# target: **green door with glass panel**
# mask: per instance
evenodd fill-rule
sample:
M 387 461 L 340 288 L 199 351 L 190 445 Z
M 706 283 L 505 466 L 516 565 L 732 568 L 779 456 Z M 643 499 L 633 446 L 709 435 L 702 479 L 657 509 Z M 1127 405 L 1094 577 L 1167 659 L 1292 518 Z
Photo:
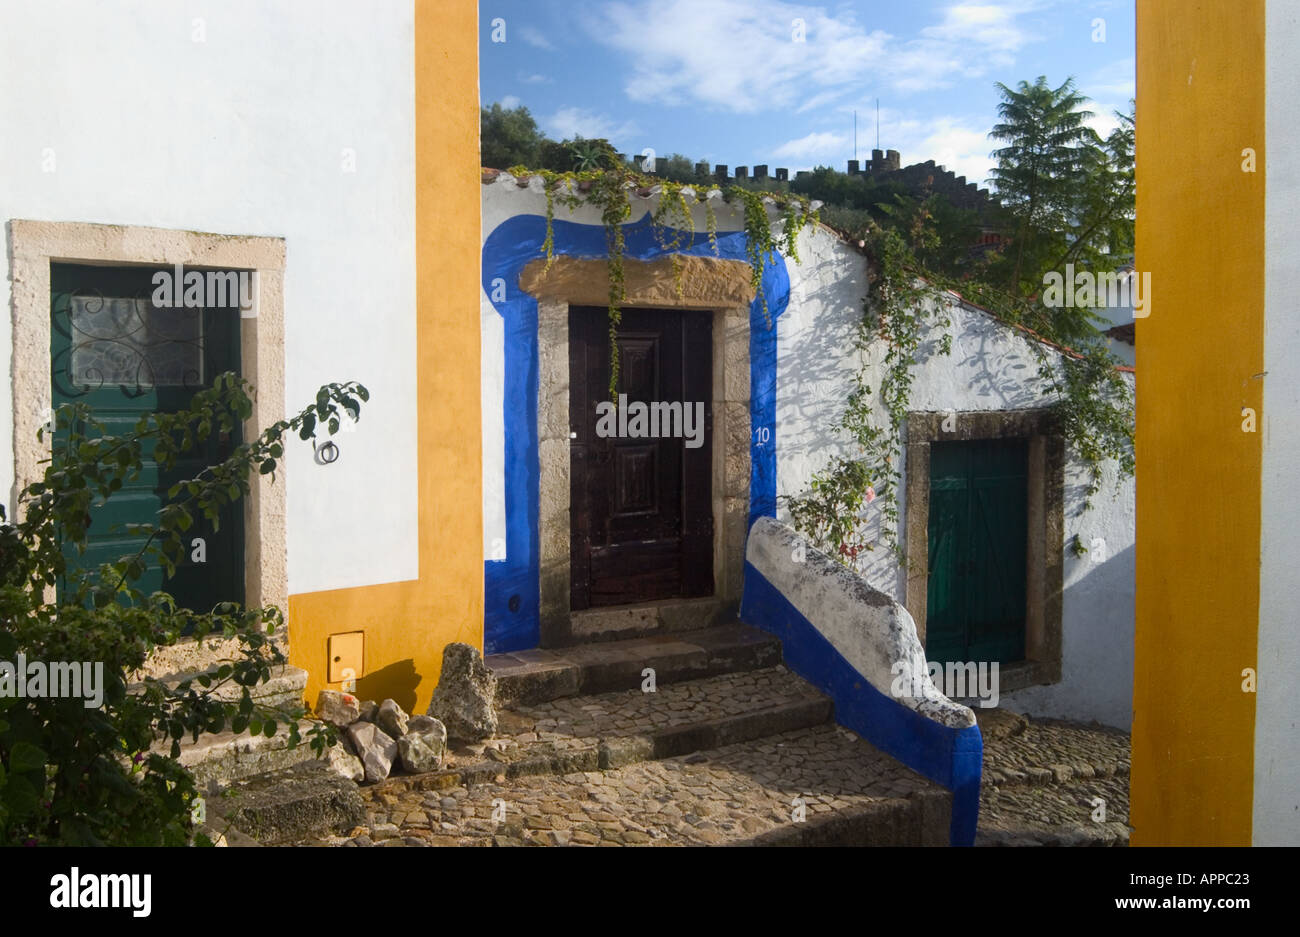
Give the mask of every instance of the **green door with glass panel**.
M 934 443 L 930 446 L 929 563 L 926 620 L 926 650 L 929 661 L 983 661 L 1004 663 L 1024 659 L 1027 529 L 1027 443 L 1024 439 Z
M 109 434 L 127 433 L 146 412 L 173 412 L 187 406 L 196 392 L 210 386 L 215 376 L 225 371 L 239 372 L 239 292 L 223 308 L 154 306 L 154 273 L 160 268 L 172 276 L 174 268 L 120 267 L 51 264 L 51 348 L 53 405 L 79 401 L 88 405 Z M 156 522 L 170 486 L 223 459 L 240 441 L 236 434 L 214 435 L 166 471 L 146 460 L 142 473 L 92 509 L 86 553 L 67 550 L 69 562 L 87 569 L 139 552 L 145 538 L 127 533 L 126 524 Z M 186 534 L 187 552 L 171 579 L 154 563 L 137 586 L 147 593 L 166 588 L 182 607 L 206 612 L 219 601 L 243 602 L 243 536 L 241 501 L 223 510 L 218 529 L 200 515 Z

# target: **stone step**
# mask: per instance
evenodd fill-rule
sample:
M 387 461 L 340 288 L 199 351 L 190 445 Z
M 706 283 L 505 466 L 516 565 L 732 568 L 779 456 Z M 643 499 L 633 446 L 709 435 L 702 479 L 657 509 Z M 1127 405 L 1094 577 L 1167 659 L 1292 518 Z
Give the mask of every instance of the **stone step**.
M 273 708 L 286 709 L 302 706 L 308 675 L 307 671 L 301 668 L 284 665 L 274 671 L 268 681 L 251 688 L 250 694 L 256 703 Z M 212 697 L 227 701 L 237 701 L 241 695 L 242 687 L 229 680 L 212 691 Z M 171 675 L 161 678 L 161 682 L 173 688 L 185 679 L 193 678 L 204 672 L 215 671 L 215 666 L 207 671 L 196 671 Z M 143 689 L 143 684 L 133 684 L 128 690 Z M 203 688 L 195 682 L 194 688 L 200 692 Z
M 766 670 L 740 672 L 667 685 L 650 694 L 637 689 L 589 696 L 569 697 L 531 705 L 520 704 L 499 714 L 499 736 L 487 742 L 451 750 L 442 771 L 389 778 L 387 790 L 412 786 L 430 789 L 495 780 L 613 769 L 640 761 L 680 756 L 826 723 L 833 713 L 832 701 L 780 665 Z
M 322 762 L 307 762 L 236 781 L 219 796 L 207 798 L 207 827 L 233 844 L 239 844 L 244 835 L 263 845 L 284 844 L 325 835 L 347 833 L 365 820 L 365 809 L 356 784 L 335 774 Z
M 187 740 L 181 743 L 180 763 L 191 771 L 200 790 L 206 790 L 213 784 L 224 787 L 237 780 L 244 779 L 263 773 L 279 770 L 316 759 L 307 737 L 308 730 L 314 724 L 309 720 L 301 720 L 298 724 L 302 739 L 296 748 L 289 749 L 286 726 L 279 726 L 275 735 L 269 738 L 261 735 L 253 736 L 247 731 L 236 733 L 229 731 L 202 735 L 197 742 Z
M 537 703 L 576 695 L 639 688 L 646 678 L 644 671 L 652 668 L 657 685 L 773 666 L 781 661 L 781 646 L 778 638 L 737 622 L 676 634 L 634 638 L 561 648 L 541 649 L 489 655 L 484 662 L 498 677 L 498 698 L 502 706 Z
M 494 779 L 475 784 L 458 783 L 439 789 L 376 787 L 361 790 L 368 812 L 365 832 L 353 838 L 327 837 L 329 843 L 404 845 L 717 845 L 841 844 L 864 845 L 947 845 L 952 795 L 845 729 L 825 724 L 731 744 L 701 754 L 640 762 L 604 771 Z
M 252 688 L 251 695 L 255 701 L 264 705 L 279 708 L 302 707 L 309 673 L 304 669 L 285 665 L 265 683 Z M 239 688 L 235 687 L 229 698 L 236 701 L 239 697 Z M 227 688 L 223 687 L 219 694 Z
M 556 647 L 693 631 L 736 620 L 736 603 L 712 597 L 689 599 L 660 600 L 630 605 L 593 608 L 570 613 L 569 620 L 558 628 L 547 628 L 545 646 Z

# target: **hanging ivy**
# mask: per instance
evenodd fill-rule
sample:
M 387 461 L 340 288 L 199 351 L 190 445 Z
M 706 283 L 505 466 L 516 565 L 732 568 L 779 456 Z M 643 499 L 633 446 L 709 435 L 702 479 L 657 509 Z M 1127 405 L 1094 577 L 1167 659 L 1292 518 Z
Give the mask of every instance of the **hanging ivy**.
M 507 171 L 517 179 L 541 177 L 546 198 L 546 231 L 542 249 L 548 271 L 554 259 L 554 211 L 557 200 L 571 211 L 586 202 L 599 208 L 606 235 L 609 282 L 608 307 L 610 350 L 610 400 L 616 403 L 620 364 L 616 336 L 626 295 L 624 266 L 625 238 L 623 226 L 633 213 L 628 192 L 635 189 L 658 195 L 660 201 L 650 217 L 656 240 L 670 258 L 676 295 L 682 296 L 682 251 L 694 243 L 695 225 L 687 193 L 704 202 L 709 247 L 718 255 L 717 223 L 713 200 L 716 187 L 701 194 L 695 187 L 642 174 L 625 167 L 567 172 L 536 170 L 517 165 Z M 733 184 L 721 193 L 726 202 L 742 202 L 747 255 L 751 268 L 751 284 L 760 301 L 768 329 L 772 323 L 761 284 L 766 264 L 776 264 L 776 251 L 781 248 L 798 263 L 796 240 L 801 227 L 817 224 L 818 216 L 811 204 L 802 196 L 757 192 Z M 779 245 L 772 233 L 767 204 L 777 205 L 782 211 L 782 239 Z
M 1133 475 L 1133 396 L 1102 341 L 1072 351 L 1053 341 L 1051 320 L 1030 301 L 1007 296 L 976 283 L 951 281 L 923 269 L 899 233 L 872 225 L 863 244 L 872 261 L 868 293 L 854 343 L 860 359 L 838 428 L 850 437 L 855 450 L 851 456 L 834 456 L 824 470 L 814 475 L 807 493 L 785 499 L 795 527 L 848 565 L 883 541 L 901 563 L 906 561 L 898 536 L 899 506 L 898 490 L 903 429 L 910 406 L 914 366 L 922 361 L 924 339 L 934 327 L 944 330 L 934 352 L 950 354 L 952 337 L 948 292 L 958 292 L 1009 324 L 1026 329 L 1034 340 L 1028 342 L 1039 364 L 1039 376 L 1067 441 L 1089 470 L 1090 480 L 1080 512 L 1086 511 L 1101 486 L 1103 462 L 1116 460 L 1121 478 Z M 869 539 L 863 509 L 878 498 L 881 522 L 878 539 Z M 883 349 L 883 372 L 878 389 L 868 383 L 874 369 L 872 355 Z M 885 412 L 883 421 L 877 418 L 877 402 Z
M 944 331 L 934 350 L 948 355 L 952 341 L 948 291 L 956 292 L 1011 325 L 1028 331 L 1046 391 L 1067 441 L 1089 469 L 1090 478 L 1081 512 L 1101 488 L 1103 462 L 1115 459 L 1121 479 L 1133 475 L 1133 394 L 1103 342 L 1071 343 L 1055 334 L 1052 320 L 1033 301 L 1012 297 L 974 281 L 954 282 L 924 269 L 900 233 L 872 224 L 861 243 L 871 260 L 868 291 L 854 341 L 859 360 L 838 426 L 853 442 L 852 456 L 834 456 L 824 470 L 813 476 L 808 493 L 784 499 L 796 527 L 848 565 L 883 541 L 904 562 L 898 534 L 902 432 L 910 405 L 914 365 L 921 363 L 925 338 L 935 327 Z M 650 219 L 660 247 L 671 256 L 675 290 L 681 295 L 681 250 L 693 244 L 695 228 L 687 193 L 704 203 L 709 245 L 718 255 L 715 198 L 742 205 L 746 254 L 767 327 L 772 325 L 762 285 L 766 265 L 775 264 L 778 250 L 798 262 L 798 231 L 819 221 L 814 205 L 801 197 L 755 191 L 736 185 L 703 191 L 620 167 L 562 173 L 516 166 L 508 171 L 518 179 L 541 176 L 546 194 L 546 233 L 543 246 L 547 270 L 554 259 L 553 217 L 556 201 L 572 210 L 587 202 L 599 207 L 606 232 L 609 277 L 610 399 L 616 401 L 620 367 L 616 336 L 625 297 L 623 225 L 631 218 L 630 190 L 660 195 Z M 879 499 L 880 537 L 866 537 L 865 507 Z M 781 211 L 780 239 L 772 233 L 769 205 Z M 873 356 L 883 354 L 879 387 L 872 387 Z M 884 411 L 884 420 L 877 417 L 877 403 Z
M 873 261 L 854 344 L 860 363 L 851 380 L 845 410 L 837 427 L 852 439 L 855 450 L 851 456 L 835 455 L 824 471 L 813 476 L 808 494 L 786 499 L 794 526 L 828 549 L 839 560 L 851 566 L 861 552 L 875 549 L 876 541 L 867 538 L 863 513 L 868 505 L 879 499 L 882 540 L 902 558 L 897 533 L 899 516 L 898 481 L 901 458 L 901 430 L 907 417 L 913 378 L 912 366 L 918 362 L 923 337 L 933 325 L 950 326 L 947 308 L 916 275 L 907 245 L 896 232 L 875 227 L 864 244 Z M 872 355 L 883 348 L 883 372 L 878 389 L 871 386 Z M 951 335 L 946 332 L 937 349 L 945 355 L 950 351 Z M 876 418 L 876 399 L 882 403 L 886 415 L 882 424 Z

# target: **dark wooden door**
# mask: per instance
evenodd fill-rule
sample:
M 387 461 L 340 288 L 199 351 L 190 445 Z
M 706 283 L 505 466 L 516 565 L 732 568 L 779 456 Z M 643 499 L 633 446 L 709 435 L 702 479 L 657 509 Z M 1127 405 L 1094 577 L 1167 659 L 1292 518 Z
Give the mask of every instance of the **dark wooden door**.
M 619 394 L 625 395 L 626 435 L 601 436 L 598 405 L 609 399 L 610 362 L 608 313 L 605 308 L 571 307 L 569 316 L 571 467 L 571 609 L 627 604 L 673 597 L 712 595 L 713 532 L 711 494 L 711 381 L 712 377 L 711 316 L 706 312 L 624 309 L 617 337 L 620 351 Z M 658 405 L 658 437 L 634 436 L 636 404 Z M 690 428 L 684 421 L 687 407 L 703 415 L 703 426 L 696 429 L 697 445 L 669 430 Z M 681 417 L 666 418 L 679 403 Z
M 72 401 L 88 404 L 109 434 L 130 431 L 145 412 L 174 412 L 189 405 L 195 393 L 209 386 L 218 373 L 240 370 L 238 294 L 224 307 L 188 308 L 156 307 L 152 301 L 154 268 L 52 264 L 51 271 L 51 322 L 52 398 L 55 406 Z M 127 525 L 155 522 L 173 483 L 193 477 L 227 456 L 241 440 L 237 431 L 226 439 L 215 433 L 166 471 L 146 456 L 141 473 L 92 508 L 85 555 L 67 547 L 68 564 L 88 569 L 140 552 L 147 538 L 128 531 Z M 223 507 L 217 527 L 200 515 L 186 534 L 187 549 L 171 578 L 155 563 L 135 585 L 146 593 L 164 589 L 183 607 L 205 612 L 221 601 L 244 601 L 244 545 L 242 501 Z M 53 442 L 60 445 L 64 435 L 61 431 Z
M 926 624 L 927 659 L 942 663 L 961 661 L 1011 662 L 1023 659 L 1025 631 L 1027 527 L 1027 442 L 1013 439 L 930 444 L 929 564 Z

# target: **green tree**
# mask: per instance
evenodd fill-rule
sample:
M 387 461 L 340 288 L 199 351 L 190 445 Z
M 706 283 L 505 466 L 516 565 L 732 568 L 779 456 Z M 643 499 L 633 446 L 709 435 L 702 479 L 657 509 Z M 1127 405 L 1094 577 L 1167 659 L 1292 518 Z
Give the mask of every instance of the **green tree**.
M 610 142 L 603 138 L 585 138 L 577 136 L 571 141 L 565 141 L 571 163 L 566 169 L 579 172 L 587 172 L 617 168 L 620 164 L 619 156 Z
M 503 108 L 500 103 L 494 103 L 489 107 L 481 107 L 480 130 L 481 163 L 485 167 L 505 170 L 511 166 L 522 165 L 537 168 L 543 145 L 547 138 L 543 135 L 526 107 Z
M 1128 113 L 1114 112 L 1119 124 L 1104 141 L 1097 137 L 1085 150 L 1082 182 L 1079 187 L 1075 222 L 1071 231 L 1069 245 L 1053 266 L 1059 270 L 1067 263 L 1081 264 L 1098 269 L 1112 269 L 1132 254 L 1134 246 L 1135 196 L 1134 148 L 1135 113 L 1131 105 Z
M 199 514 L 216 524 L 222 507 L 248 494 L 252 472 L 273 476 L 289 438 L 312 439 L 322 427 L 336 433 L 344 410 L 356 417 L 369 394 L 357 383 L 322 386 L 313 405 L 236 448 L 229 458 L 172 487 L 154 523 L 126 525 L 125 534 L 146 537 L 140 551 L 94 569 L 82 568 L 68 556 L 84 550 L 93 510 L 139 476 L 147 458 L 169 469 L 214 433 L 230 433 L 252 414 L 251 386 L 227 372 L 179 412 L 144 414 L 131 431 L 112 436 L 84 404 L 64 404 L 55 415 L 56 436 L 45 475 L 20 493 L 18 519 L 8 523 L 0 509 L 0 661 L 102 662 L 102 704 L 89 709 L 81 698 L 0 695 L 0 844 L 180 845 L 193 837 L 190 808 L 196 794 L 193 778 L 178 760 L 181 740 L 226 730 L 271 736 L 286 730 L 291 746 L 298 744 L 300 707 L 289 713 L 255 704 L 249 690 L 268 680 L 285 659 L 275 637 L 284 620 L 279 608 L 244 608 L 228 602 L 207 610 L 182 608 L 164 591 L 145 594 L 133 585 L 156 563 L 171 575 L 186 549 L 184 534 Z M 155 649 L 176 644 L 183 637 L 225 636 L 240 650 L 216 668 L 173 685 L 149 677 L 134 685 L 127 683 Z M 311 744 L 320 756 L 336 740 L 332 729 L 320 723 L 311 732 Z
M 1042 275 L 1064 251 L 1070 241 L 1068 233 L 1077 217 L 1078 200 L 1097 135 L 1084 123 L 1093 115 L 1082 107 L 1089 100 L 1077 92 L 1072 77 L 1053 89 L 1042 75 L 1032 85 L 1022 80 L 1015 90 L 999 82 L 996 86 L 1003 98 L 998 108 L 1001 121 L 993 127 L 990 136 L 1006 144 L 991 154 L 999 161 L 992 174 L 1002 205 L 1009 210 L 1014 223 L 1009 258 L 1010 270 L 1004 273 L 1009 291 L 1024 295 L 1039 291 Z

